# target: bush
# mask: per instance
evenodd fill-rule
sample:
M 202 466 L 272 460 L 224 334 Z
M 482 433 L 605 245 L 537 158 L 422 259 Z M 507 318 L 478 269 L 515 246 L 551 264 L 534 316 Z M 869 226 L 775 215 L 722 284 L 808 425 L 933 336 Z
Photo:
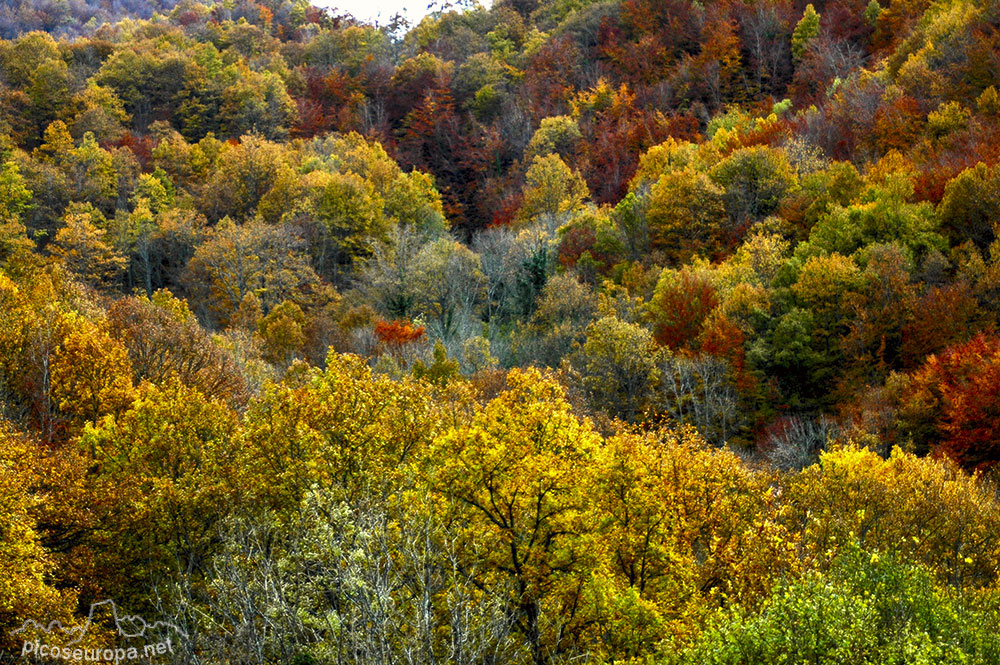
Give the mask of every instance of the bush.
M 927 571 L 889 556 L 880 556 L 853 545 L 837 558 L 828 572 L 811 572 L 801 579 L 777 586 L 758 614 L 736 611 L 722 613 L 694 645 L 669 662 L 705 664 L 812 663 L 823 665 L 1000 663 L 1000 624 L 997 613 L 936 585 Z

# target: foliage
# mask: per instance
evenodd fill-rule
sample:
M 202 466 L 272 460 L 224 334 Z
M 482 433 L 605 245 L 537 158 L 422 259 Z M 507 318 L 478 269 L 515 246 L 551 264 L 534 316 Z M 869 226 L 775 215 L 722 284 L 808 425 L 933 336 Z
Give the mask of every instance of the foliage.
M 777 587 L 758 615 L 741 612 L 721 615 L 697 644 L 671 662 L 690 663 L 800 662 L 833 663 L 907 662 L 912 663 L 987 663 L 996 657 L 998 647 L 993 618 L 971 598 L 956 598 L 934 583 L 925 570 L 894 557 L 870 553 L 855 545 L 838 557 L 828 572 L 807 574 L 803 579 Z
M 114 596 L 129 611 L 184 626 L 176 657 L 187 662 L 332 663 L 809 662 L 996 662 L 998 523 L 996 486 L 1000 296 L 998 12 L 991 2 L 870 1 L 517 0 L 437 6 L 418 24 L 372 25 L 301 0 L 0 2 L 0 604 L 0 649 L 24 618 L 82 620 L 92 600 Z M 98 619 L 92 642 L 111 636 Z

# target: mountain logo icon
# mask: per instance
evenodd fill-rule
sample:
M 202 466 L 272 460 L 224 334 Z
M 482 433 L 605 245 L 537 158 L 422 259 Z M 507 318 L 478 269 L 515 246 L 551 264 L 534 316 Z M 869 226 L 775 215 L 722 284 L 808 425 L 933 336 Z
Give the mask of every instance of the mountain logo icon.
M 45 625 L 40 624 L 32 619 L 26 620 L 21 627 L 11 631 L 12 635 L 20 634 L 31 628 L 42 631 L 47 634 L 61 634 L 73 638 L 64 645 L 68 647 L 79 643 L 86 634 L 93 622 L 93 618 L 98 609 L 105 607 L 110 607 L 118 634 L 124 638 L 136 638 L 145 637 L 147 632 L 160 628 L 167 628 L 186 638 L 186 633 L 173 623 L 158 621 L 151 624 L 138 615 L 121 614 L 117 605 L 113 600 L 108 599 L 91 604 L 86 620 L 82 625 L 69 627 L 63 626 L 60 621 L 54 620 Z

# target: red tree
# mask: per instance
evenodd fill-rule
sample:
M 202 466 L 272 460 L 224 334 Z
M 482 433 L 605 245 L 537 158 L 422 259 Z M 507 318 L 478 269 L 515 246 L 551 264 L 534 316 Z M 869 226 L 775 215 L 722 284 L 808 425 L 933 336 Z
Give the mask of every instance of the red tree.
M 930 357 L 925 365 L 915 375 L 913 395 L 919 398 L 938 414 L 934 426 L 939 440 L 934 450 L 939 454 L 947 454 L 969 470 L 987 469 L 1000 461 L 1000 337 L 981 333 L 967 342 L 951 347 L 939 355 Z

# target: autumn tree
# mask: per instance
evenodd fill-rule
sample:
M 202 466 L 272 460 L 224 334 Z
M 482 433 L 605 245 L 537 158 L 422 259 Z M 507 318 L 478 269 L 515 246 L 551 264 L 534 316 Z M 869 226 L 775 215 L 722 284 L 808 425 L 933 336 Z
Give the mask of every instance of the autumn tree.
M 580 207 L 589 194 L 586 184 L 580 175 L 569 168 L 557 154 L 551 154 L 544 156 L 536 156 L 527 172 L 523 204 L 518 213 L 518 218 L 523 224 L 545 215 L 558 218 L 559 216 L 573 211 Z
M 293 296 L 308 285 L 316 283 L 318 278 L 303 255 L 301 242 L 296 236 L 276 227 L 255 221 L 239 226 L 229 220 L 223 220 L 213 230 L 205 242 L 200 245 L 188 264 L 184 278 L 204 311 L 211 312 L 223 322 L 228 321 L 248 293 L 256 293 L 267 309 Z
M 904 418 L 904 427 L 907 423 L 918 424 L 913 416 L 922 411 L 934 425 L 930 432 L 922 432 L 914 428 L 914 443 L 922 448 L 929 446 L 951 457 L 968 469 L 987 469 L 1000 460 L 996 445 L 995 421 L 997 384 L 1000 379 L 1000 346 L 994 336 L 981 333 L 969 341 L 951 346 L 939 354 L 930 356 L 921 368 L 917 370 L 903 403 L 910 414 Z
M 35 509 L 42 500 L 40 480 L 42 451 L 38 445 L 16 432 L 6 420 L 1 420 L 0 428 L 0 527 L 5 535 L 0 542 L 0 564 L 5 572 L 0 585 L 0 592 L 5 600 L 0 605 L 0 623 L 3 627 L 0 644 L 3 648 L 14 650 L 32 635 L 16 635 L 11 632 L 21 628 L 28 619 L 36 620 L 40 612 L 69 624 L 77 599 L 77 591 L 70 589 L 60 589 L 53 585 L 54 559 L 42 544 L 43 533 L 37 522 Z
M 507 377 L 510 388 L 476 411 L 470 423 L 436 438 L 427 461 L 427 481 L 434 492 L 442 498 L 441 508 L 461 525 L 460 560 L 482 564 L 477 584 L 502 598 L 530 651 L 530 661 L 539 665 L 550 662 L 554 655 L 574 649 L 574 639 L 585 624 L 580 601 L 591 552 L 588 537 L 593 525 L 585 516 L 585 497 L 578 477 L 597 449 L 598 437 L 587 424 L 574 418 L 559 386 L 536 371 L 514 372 Z M 504 545 L 481 552 L 476 544 L 485 540 Z
M 816 11 L 812 4 L 807 4 L 802 17 L 796 26 L 792 34 L 792 56 L 797 61 L 801 60 L 805 54 L 811 43 L 819 34 L 820 30 L 820 15 Z
M 63 317 L 64 334 L 52 360 L 51 394 L 54 401 L 62 412 L 76 418 L 79 422 L 92 421 L 106 414 L 119 412 L 127 406 L 132 397 L 132 377 L 128 354 L 123 344 L 113 336 L 106 327 L 89 321 L 77 315 L 67 314 Z
M 591 508 L 606 566 L 597 577 L 595 595 L 602 611 L 595 620 L 603 628 L 599 640 L 610 653 L 635 658 L 650 653 L 665 634 L 680 639 L 693 633 L 717 597 L 726 596 L 737 604 L 752 606 L 769 593 L 772 576 L 777 569 L 792 573 L 798 569 L 794 534 L 778 522 L 780 511 L 762 487 L 764 479 L 749 472 L 731 451 L 711 449 L 689 429 L 638 434 L 621 434 L 608 438 L 596 455 L 588 481 Z
M 724 190 L 723 199 L 729 219 L 729 235 L 738 234 L 751 223 L 762 219 L 776 210 L 783 196 L 798 185 L 798 180 L 782 151 L 760 146 L 738 149 L 714 167 L 710 173 L 711 179 Z
M 693 344 L 702 331 L 702 326 L 708 316 L 718 303 L 717 295 L 708 275 L 687 268 L 677 271 L 668 269 L 663 272 L 658 282 L 648 309 L 656 341 L 662 346 L 673 348 L 683 348 Z
M 325 371 L 309 369 L 300 385 L 268 384 L 249 405 L 242 432 L 256 500 L 282 513 L 295 511 L 306 491 L 315 485 L 338 499 L 356 507 L 381 503 L 407 472 L 405 466 L 416 460 L 439 430 L 438 417 L 424 385 L 411 381 L 398 382 L 384 375 L 375 375 L 362 357 L 329 353 Z
M 980 163 L 973 167 L 965 170 L 947 183 L 939 208 L 942 227 L 947 230 L 953 242 L 957 244 L 967 239 L 972 241 L 982 248 L 988 247 L 995 237 L 996 222 L 1000 217 L 1000 175 L 996 168 L 989 168 Z
M 723 220 L 726 213 L 723 203 L 723 191 L 707 175 L 691 170 L 677 170 L 664 175 L 653 185 L 650 193 L 647 216 L 650 226 L 651 246 L 665 252 L 673 260 L 682 263 L 689 257 L 726 246 L 717 244 L 728 240 L 722 231 L 724 227 Z
M 19 250 L 23 251 L 32 245 L 26 235 L 26 229 L 22 221 L 22 215 L 31 203 L 32 192 L 27 188 L 16 164 L 7 160 L 0 168 L 0 260 L 6 260 Z
M 657 354 L 652 334 L 646 328 L 612 317 L 603 317 L 586 328 L 586 340 L 574 358 L 585 390 L 593 407 L 613 417 L 618 417 L 630 422 L 637 421 L 648 406 L 651 394 L 660 380 L 657 364 Z
M 64 225 L 57 233 L 51 245 L 51 249 L 54 255 L 62 260 L 66 268 L 88 283 L 98 287 L 106 287 L 116 282 L 126 267 L 126 259 L 118 253 L 113 245 L 109 240 L 104 216 L 89 204 L 70 206 L 62 220 Z
M 142 577 L 169 574 L 172 570 L 192 574 L 203 570 L 212 545 L 211 528 L 238 500 L 242 487 L 233 437 L 236 426 L 235 415 L 223 402 L 204 397 L 199 391 L 172 378 L 160 386 L 147 383 L 142 385 L 129 409 L 86 428 L 79 441 L 81 448 L 88 453 L 99 475 L 124 485 L 134 508 L 117 516 L 117 522 L 106 526 L 116 531 L 117 541 L 128 557 L 132 557 L 133 573 Z
M 163 385 L 174 377 L 207 397 L 240 405 L 245 397 L 246 383 L 240 364 L 235 354 L 201 326 L 185 301 L 176 298 L 169 291 L 161 290 L 148 297 L 144 295 L 119 298 L 108 309 L 109 326 L 115 330 L 128 351 L 135 383 L 149 382 L 158 385 Z

